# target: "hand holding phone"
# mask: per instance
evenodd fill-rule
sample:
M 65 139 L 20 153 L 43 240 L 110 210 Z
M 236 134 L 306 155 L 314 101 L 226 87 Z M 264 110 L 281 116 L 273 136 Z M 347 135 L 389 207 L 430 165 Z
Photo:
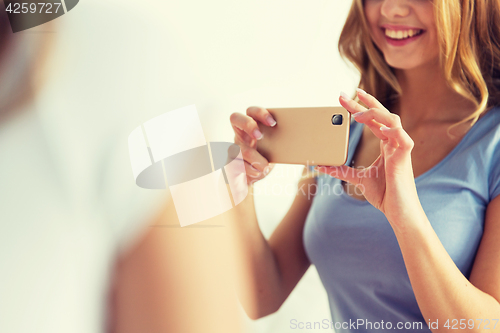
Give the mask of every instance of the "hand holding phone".
M 240 113 L 233 113 L 230 118 L 235 135 L 235 143 L 241 147 L 248 183 L 252 183 L 265 177 L 272 168 L 272 163 L 336 166 L 346 164 L 349 138 L 350 121 L 351 117 L 349 112 L 342 107 L 281 108 L 274 108 L 266 109 L 259 107 L 248 107 L 246 116 Z
M 249 107 L 246 112 L 246 115 L 239 113 L 233 113 L 230 118 L 231 124 L 235 133 L 235 143 L 240 146 L 245 165 L 245 169 L 247 176 L 247 183 L 251 184 L 263 178 L 269 173 L 273 166 L 268 160 L 257 151 L 258 141 L 262 139 L 264 128 L 270 128 L 276 125 L 276 122 L 268 110 L 260 107 Z

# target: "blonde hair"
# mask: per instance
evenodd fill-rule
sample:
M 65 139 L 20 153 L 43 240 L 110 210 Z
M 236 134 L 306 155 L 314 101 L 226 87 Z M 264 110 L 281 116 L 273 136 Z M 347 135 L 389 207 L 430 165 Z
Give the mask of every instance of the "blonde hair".
M 496 105 L 500 104 L 500 0 L 434 0 L 435 14 L 441 52 L 440 62 L 447 82 L 457 93 L 474 103 L 476 109 L 469 116 L 453 126 L 470 121 L 475 122 L 483 112 Z M 361 74 L 359 87 L 374 95 L 380 102 L 389 108 L 398 98 L 401 93 L 401 89 L 393 70 L 386 62 L 381 52 L 372 40 L 368 24 L 365 17 L 363 4 L 363 0 L 354 0 L 339 40 L 339 51 L 343 58 L 348 60 L 354 64 Z

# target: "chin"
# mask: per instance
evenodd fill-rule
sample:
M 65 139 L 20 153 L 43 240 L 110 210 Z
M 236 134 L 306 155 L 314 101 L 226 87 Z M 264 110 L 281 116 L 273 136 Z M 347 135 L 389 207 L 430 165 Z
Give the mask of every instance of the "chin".
M 401 58 L 394 58 L 384 57 L 386 62 L 391 68 L 403 70 L 408 70 L 420 67 L 421 66 L 425 64 L 420 60 L 422 59 Z

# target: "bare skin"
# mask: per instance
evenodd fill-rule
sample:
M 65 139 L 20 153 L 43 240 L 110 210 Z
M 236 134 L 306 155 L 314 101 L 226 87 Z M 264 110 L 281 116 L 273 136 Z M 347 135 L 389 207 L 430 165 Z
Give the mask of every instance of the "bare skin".
M 117 333 L 130 333 L 143 332 L 228 333 L 241 332 L 237 298 L 234 294 L 234 286 L 235 276 L 230 238 L 226 226 L 230 221 L 230 215 L 226 213 L 190 227 L 181 228 L 172 201 L 170 197 L 165 209 L 154 221 L 138 242 L 128 252 L 123 254 L 116 266 L 114 277 L 114 285 L 112 297 L 110 332 Z

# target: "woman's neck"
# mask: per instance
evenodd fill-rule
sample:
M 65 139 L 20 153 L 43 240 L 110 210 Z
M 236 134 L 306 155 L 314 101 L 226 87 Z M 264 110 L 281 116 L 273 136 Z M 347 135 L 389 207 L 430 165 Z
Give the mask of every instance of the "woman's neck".
M 402 94 L 396 106 L 396 111 L 401 117 L 404 122 L 411 126 L 429 122 L 435 122 L 456 123 L 472 113 L 475 108 L 474 104 L 457 93 L 448 84 L 438 60 L 434 63 L 408 70 L 396 70 L 396 74 L 402 90 Z

